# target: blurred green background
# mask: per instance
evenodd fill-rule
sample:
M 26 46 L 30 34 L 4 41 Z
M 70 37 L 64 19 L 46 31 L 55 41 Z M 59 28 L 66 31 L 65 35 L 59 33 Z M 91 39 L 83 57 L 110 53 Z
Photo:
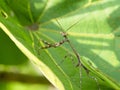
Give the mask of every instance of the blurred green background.
M 47 81 L 40 72 L 40 71 L 36 70 L 38 69 L 34 67 L 32 63 L 27 60 L 26 55 L 25 57 L 22 53 L 16 46 L 2 30 L 0 28 L 0 90 L 57 90 L 48 82 L 50 81 Z

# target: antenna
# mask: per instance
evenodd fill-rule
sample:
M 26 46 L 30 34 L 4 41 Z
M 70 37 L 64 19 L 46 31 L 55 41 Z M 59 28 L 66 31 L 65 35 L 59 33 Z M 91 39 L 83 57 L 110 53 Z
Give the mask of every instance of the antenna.
M 86 15 L 82 18 L 78 18 L 77 21 L 76 21 L 69 27 L 64 31 L 63 26 L 62 26 L 57 18 L 55 19 L 58 25 L 60 26 L 61 30 L 65 32 L 66 30 L 66 32 L 71 29 L 71 28 L 82 20 L 84 19 L 84 17 L 88 16 Z
M 64 32 L 64 30 L 58 19 L 54 19 L 56 20 L 58 25 L 59 25 L 61 30 Z

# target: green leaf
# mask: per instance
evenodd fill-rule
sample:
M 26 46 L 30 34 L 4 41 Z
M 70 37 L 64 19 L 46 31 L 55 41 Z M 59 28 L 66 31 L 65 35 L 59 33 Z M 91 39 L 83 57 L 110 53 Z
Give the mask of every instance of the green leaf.
M 60 90 L 81 90 L 79 89 L 86 90 L 99 90 L 99 89 L 103 90 L 107 90 L 120 89 L 119 83 L 120 81 L 119 73 L 120 67 L 120 62 L 119 60 L 120 52 L 119 43 L 120 45 L 119 36 L 119 21 L 117 21 L 119 18 L 119 7 L 120 1 L 116 0 L 112 1 L 108 0 L 104 1 L 105 0 L 97 0 L 93 2 L 85 0 L 68 0 L 70 1 L 64 0 L 45 0 L 41 1 L 35 0 L 26 0 L 23 2 L 19 0 L 15 1 L 11 1 L 7 0 L 1 2 L 0 26 L 3 30 L 10 38 L 23 53 L 38 67 L 49 81 Z M 68 43 L 63 43 L 60 47 L 45 49 L 39 49 L 45 46 L 40 40 L 45 40 L 51 43 L 55 43 L 63 40 L 63 36 L 60 34 L 61 29 L 56 20 L 57 17 L 65 32 L 70 26 L 71 28 L 67 31 L 69 39 L 73 46 L 76 50 L 81 56 L 81 60 L 82 64 L 86 66 L 90 71 L 89 76 L 82 68 L 82 72 L 80 67 L 75 67 L 78 61 L 71 48 Z M 8 7 L 11 10 L 12 14 L 4 7 Z M 73 55 L 68 57 L 64 58 L 66 54 L 70 54 Z M 71 59 L 75 62 L 74 64 Z
M 21 52 L 16 46 L 9 38 L 0 28 L 0 38 L 1 36 L 0 40 L 0 44 L 1 42 L 0 47 L 0 64 L 9 65 L 17 65 L 22 64 L 26 62 L 27 62 L 27 57 L 26 59 L 25 54 L 24 56 L 22 52 L 21 54 Z

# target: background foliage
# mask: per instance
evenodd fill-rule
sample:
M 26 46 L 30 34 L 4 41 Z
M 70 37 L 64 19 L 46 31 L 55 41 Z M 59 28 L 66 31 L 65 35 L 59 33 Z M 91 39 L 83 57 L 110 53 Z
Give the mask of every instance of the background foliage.
M 89 90 L 99 90 L 97 89 L 106 90 L 118 89 L 120 88 L 119 84 L 120 80 L 119 74 L 120 66 L 119 55 L 120 57 L 120 49 L 119 44 L 120 46 L 119 35 L 119 7 L 120 1 L 118 0 L 77 0 L 36 0 L 24 0 L 24 3 L 20 0 L 15 1 L 5 0 L 1 0 L 0 7 L 0 26 L 1 28 L 0 33 L 1 39 L 0 37 L 1 47 L 0 58 L 1 68 L 3 68 L 3 65 L 11 65 L 23 67 L 24 71 L 27 64 L 27 59 L 24 55 L 26 55 L 45 76 L 53 85 L 61 90 L 87 90 L 89 87 Z M 61 30 L 60 26 L 55 22 L 57 17 L 65 32 L 70 26 L 71 28 L 66 32 L 69 34 L 68 36 L 73 45 L 81 56 L 82 63 L 91 71 L 89 77 L 83 69 L 82 72 L 82 78 L 80 75 L 81 72 L 80 67 L 75 67 L 77 60 L 74 54 L 68 44 L 66 43 L 61 46 L 56 48 L 52 48 L 44 50 L 39 50 L 40 46 L 41 47 L 45 45 L 39 40 L 45 40 L 52 43 L 59 42 L 64 38 L 60 34 Z M 64 58 L 65 54 L 71 54 L 73 59 L 75 63 L 72 62 L 70 57 Z M 18 48 L 25 54 L 23 55 L 18 49 Z M 4 66 L 5 69 L 9 66 Z M 97 78 L 97 83 L 94 79 Z M 3 82 L 1 86 L 5 85 Z M 8 36 L 11 38 L 9 40 Z M 91 76 L 95 78 L 93 79 L 91 77 Z M 7 37 L 5 33 L 8 35 Z

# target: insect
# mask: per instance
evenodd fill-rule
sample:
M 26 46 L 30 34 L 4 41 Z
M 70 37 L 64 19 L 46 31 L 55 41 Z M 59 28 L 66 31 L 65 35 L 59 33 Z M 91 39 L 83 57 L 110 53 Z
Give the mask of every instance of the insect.
M 62 31 L 62 32 L 59 33 L 63 36 L 63 39 L 60 41 L 53 44 L 43 40 L 40 40 L 47 46 L 41 47 L 39 48 L 42 49 L 53 48 L 51 47 L 55 48 L 62 45 L 62 44 L 67 43 L 68 43 L 76 57 L 78 61 L 78 64 L 76 65 L 77 67 L 80 66 L 87 72 L 88 75 L 89 71 L 81 62 L 79 53 L 78 53 L 72 44 L 68 37 L 68 34 L 64 31 L 63 30 L 62 26 L 61 25 L 57 19 L 56 20 L 60 27 Z M 77 23 L 79 22 L 77 22 L 75 23 L 69 27 L 66 31 L 68 31 L 71 27 Z
M 77 23 L 80 21 L 75 22 L 73 25 L 71 25 L 65 32 L 64 29 L 63 30 L 62 26 L 58 20 L 57 18 L 56 20 L 57 24 L 59 25 L 62 31 L 59 33 L 62 35 L 63 39 L 61 41 L 54 43 L 50 43 L 44 40 L 40 40 L 46 45 L 43 47 L 38 48 L 41 49 L 45 49 L 52 48 L 56 48 L 64 44 L 64 43 L 68 43 L 68 44 L 72 50 L 78 61 L 77 65 L 76 66 L 76 67 L 80 66 L 81 67 L 80 70 L 80 78 L 82 76 L 81 73 L 81 68 L 83 68 L 86 72 L 88 75 L 90 71 L 87 67 L 86 69 L 86 66 L 83 65 L 81 61 L 79 53 L 77 51 L 73 45 L 68 37 L 68 35 L 66 31 L 67 31 Z M 92 77 L 90 78 L 94 79 L 98 86 L 98 80 L 97 82 L 96 78 Z M 80 83 L 82 83 L 81 80 Z M 98 89 L 100 90 L 100 88 Z M 65 57 L 66 57 L 66 56 L 65 55 Z

